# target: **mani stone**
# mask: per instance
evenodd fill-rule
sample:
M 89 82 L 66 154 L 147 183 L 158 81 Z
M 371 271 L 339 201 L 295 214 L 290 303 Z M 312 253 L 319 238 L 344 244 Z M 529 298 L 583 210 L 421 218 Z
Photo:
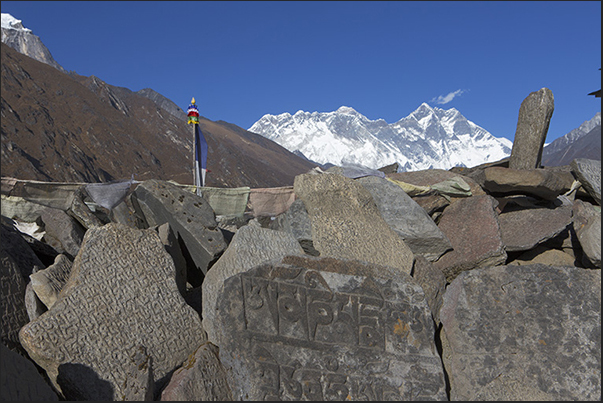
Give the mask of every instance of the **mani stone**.
M 66 283 L 69 277 L 73 263 L 65 254 L 59 254 L 52 265 L 29 276 L 32 287 L 37 296 L 48 309 L 52 308 L 57 299 L 58 295 Z
M 338 174 L 326 174 L 304 174 L 296 176 L 294 182 L 294 190 L 298 198 L 302 200 L 311 218 L 314 249 L 318 250 L 321 256 L 364 261 L 384 266 L 391 266 L 410 275 L 414 257 L 411 250 L 394 230 L 383 219 L 370 192 L 354 180 Z
M 260 264 L 279 259 L 287 255 L 304 255 L 303 250 L 291 233 L 273 230 L 252 225 L 247 225 L 240 228 L 233 237 L 229 246 L 220 258 L 207 273 L 203 281 L 201 297 L 202 301 L 202 313 L 204 329 L 207 333 L 208 340 L 219 346 L 219 335 L 214 330 L 216 318 L 224 314 L 217 305 L 217 299 L 222 291 L 224 281 L 228 278 L 239 273 L 244 272 Z
M 530 93 L 523 101 L 520 107 L 516 131 L 511 154 L 509 161 L 509 168 L 526 170 L 539 168 L 541 163 L 542 153 L 551 118 L 554 110 L 554 99 L 552 91 L 547 88 L 543 88 L 538 91 Z
M 498 218 L 500 226 L 502 241 L 505 246 L 506 251 L 523 251 L 531 249 L 537 245 L 562 233 L 572 223 L 572 207 L 563 205 L 553 209 L 549 208 L 531 208 L 516 210 L 501 213 Z
M 443 272 L 448 282 L 452 281 L 460 272 L 481 267 L 494 266 L 505 263 L 507 256 L 501 237 L 501 233 L 498 220 L 498 215 L 495 210 L 496 200 L 488 195 L 480 195 L 458 200 L 445 208 L 438 225 L 451 242 L 453 249 L 445 254 L 433 264 Z
M 286 257 L 280 262 L 264 264 L 226 280 L 217 304 L 223 313 L 216 319 L 216 326 L 221 333 L 220 358 L 226 369 L 233 400 L 447 400 L 442 363 L 434 342 L 434 324 L 421 287 L 407 274 L 393 269 L 363 262 L 311 257 Z
M 196 352 L 190 356 L 183 366 L 174 372 L 169 383 L 161 394 L 161 401 L 232 401 L 232 394 L 228 385 L 226 377 L 226 372 L 218 357 L 218 348 L 211 343 L 207 342 L 198 348 Z
M 511 265 L 485 268 L 461 273 L 447 288 L 440 316 L 443 327 L 442 337 L 444 365 L 450 380 L 450 400 L 474 401 L 601 400 L 601 271 L 536 264 L 519 266 Z
M 579 158 L 573 160 L 570 164 L 571 170 L 586 190 L 600 206 L 601 204 L 601 160 L 594 160 Z
M 386 179 L 373 176 L 365 176 L 355 180 L 371 193 L 381 215 L 388 225 L 400 236 L 415 255 L 423 255 L 428 261 L 435 261 L 448 250 L 452 249 L 450 242 L 423 208 L 418 204 L 398 186 Z
M 4 344 L 0 343 L 0 401 L 10 402 L 25 401 L 59 401 L 58 396 L 46 382 L 31 361 L 19 354 L 8 349 Z
M 175 266 L 156 232 L 151 229 L 142 230 L 115 223 L 110 223 L 100 227 L 92 228 L 87 231 L 78 254 L 74 261 L 71 274 L 58 299 L 50 310 L 22 328 L 19 334 L 20 342 L 33 360 L 45 370 L 56 389 L 62 392 L 67 400 L 114 400 L 122 394 L 128 373 L 123 369 L 139 346 L 143 346 L 152 359 L 155 386 L 158 391 L 166 381 L 167 375 L 181 364 L 206 338 L 198 314 L 185 303 L 177 288 Z
M 133 194 L 136 200 L 134 204 L 140 207 L 149 227 L 162 224 L 168 222 L 177 237 L 183 241 L 187 250 L 184 254 L 189 254 L 198 270 L 205 274 L 208 269 L 226 248 L 226 243 L 216 221 L 214 212 L 209 204 L 204 198 L 170 183 L 165 181 L 149 180 L 139 184 Z

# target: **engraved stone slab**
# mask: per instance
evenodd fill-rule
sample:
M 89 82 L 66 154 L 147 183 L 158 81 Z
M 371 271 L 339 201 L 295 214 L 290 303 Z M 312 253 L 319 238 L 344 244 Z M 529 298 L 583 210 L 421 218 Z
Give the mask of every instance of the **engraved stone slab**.
M 235 400 L 447 400 L 444 377 L 440 358 L 435 347 L 433 322 L 421 287 L 405 273 L 393 273 L 393 269 L 356 261 L 343 261 L 331 258 L 299 257 L 286 257 L 279 263 L 261 265 L 227 279 L 218 303 L 223 313 L 215 321 L 222 334 L 219 357 L 227 370 L 229 383 Z M 388 278 L 378 273 L 392 274 Z
M 222 291 L 224 280 L 236 274 L 247 271 L 255 266 L 273 260 L 278 260 L 287 255 L 304 255 L 303 249 L 290 232 L 278 231 L 251 225 L 247 225 L 240 228 L 234 235 L 228 248 L 220 258 L 207 273 L 202 284 L 202 299 L 203 325 L 209 341 L 215 344 L 219 344 L 219 336 L 214 329 L 216 317 L 222 315 L 220 308 L 217 304 L 217 300 Z
M 601 206 L 601 161 L 579 158 L 573 160 L 570 164 L 572 172 L 582 184 L 587 191 L 595 200 Z
M 354 180 L 338 174 L 303 174 L 295 177 L 294 188 L 297 197 L 303 201 L 312 221 L 313 244 L 321 256 L 364 261 L 380 265 L 394 267 L 406 273 L 411 272 L 414 257 L 412 251 L 382 217 L 370 192 Z
M 440 316 L 443 327 L 443 359 L 451 384 L 451 400 L 474 401 L 601 400 L 601 271 L 578 268 L 535 264 L 522 266 L 510 265 L 486 268 L 463 272 L 447 287 Z
M 388 224 L 404 241 L 415 255 L 421 255 L 430 261 L 434 261 L 447 251 L 452 249 L 451 243 L 423 208 L 419 205 L 399 186 L 386 179 L 373 176 L 365 176 L 355 180 L 370 192 L 383 218 Z
M 184 363 L 182 367 L 176 370 L 172 376 L 170 382 L 161 393 L 161 401 L 232 401 L 232 395 L 226 379 L 226 372 L 218 357 L 218 348 L 211 343 L 206 342 Z
M 158 391 L 163 385 L 169 372 L 177 368 L 206 339 L 198 314 L 185 303 L 177 288 L 175 267 L 156 231 L 135 229 L 122 224 L 110 223 L 100 227 L 88 229 L 73 265 L 71 274 L 58 299 L 50 310 L 21 329 L 18 337 L 31 358 L 47 372 L 54 386 L 63 393 L 68 400 L 114 400 L 125 383 L 127 372 L 123 369 L 138 346 L 143 346 L 152 359 L 155 386 Z
M 45 381 L 32 362 L 19 354 L 8 349 L 4 344 L 0 343 L 0 400 L 5 402 L 26 401 L 59 401 L 58 396 Z
M 551 118 L 554 110 L 554 99 L 552 91 L 547 88 L 543 88 L 538 91 L 530 93 L 522 102 L 520 107 L 516 131 L 511 154 L 509 161 L 509 168 L 516 169 L 532 169 L 539 168 L 541 163 L 542 153 Z
M 181 239 L 186 247 L 182 252 L 189 255 L 197 269 L 205 274 L 208 268 L 227 246 L 212 209 L 208 202 L 204 198 L 165 181 L 149 180 L 138 185 L 133 194 L 133 204 L 141 210 L 149 226 L 161 225 L 167 221 L 179 239 Z M 194 271 L 190 270 L 188 276 L 194 275 Z M 195 287 L 202 283 L 195 284 L 189 279 Z

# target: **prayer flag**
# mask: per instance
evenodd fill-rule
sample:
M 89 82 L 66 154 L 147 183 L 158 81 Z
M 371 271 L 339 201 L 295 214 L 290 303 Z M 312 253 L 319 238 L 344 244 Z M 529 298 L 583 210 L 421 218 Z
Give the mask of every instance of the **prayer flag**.
M 205 185 L 205 178 L 207 170 L 206 166 L 208 150 L 208 146 L 203 134 L 200 129 L 198 124 L 194 124 L 195 132 L 195 175 L 196 181 L 195 186 L 197 186 L 197 191 L 198 195 L 201 192 L 199 188 Z

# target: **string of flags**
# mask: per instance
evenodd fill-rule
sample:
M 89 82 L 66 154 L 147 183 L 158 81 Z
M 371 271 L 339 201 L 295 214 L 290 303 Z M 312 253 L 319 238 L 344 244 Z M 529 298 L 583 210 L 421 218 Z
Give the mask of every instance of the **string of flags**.
M 188 108 L 187 114 L 188 118 L 187 124 L 193 124 L 194 132 L 194 184 L 196 188 L 196 194 L 201 196 L 201 187 L 205 186 L 205 179 L 207 170 L 206 166 L 207 160 L 208 148 L 207 143 L 199 127 L 199 114 L 194 97 L 193 96 L 191 103 Z

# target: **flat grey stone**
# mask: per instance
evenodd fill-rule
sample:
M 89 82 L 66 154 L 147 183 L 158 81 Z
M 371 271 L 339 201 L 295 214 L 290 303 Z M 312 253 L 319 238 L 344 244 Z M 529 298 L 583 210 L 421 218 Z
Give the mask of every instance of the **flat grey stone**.
M 574 180 L 573 176 L 570 172 L 558 171 L 546 168 L 542 169 L 516 169 L 501 167 L 489 167 L 483 170 L 483 174 L 477 178 L 481 181 L 482 187 L 492 194 L 525 194 L 548 200 L 555 200 L 558 196 L 567 192 L 571 187 Z
M 194 266 L 204 274 L 226 248 L 226 243 L 216 221 L 214 212 L 209 204 L 204 198 L 170 183 L 165 181 L 149 180 L 139 184 L 133 194 L 133 203 L 143 214 L 149 227 L 162 224 L 168 222 L 177 237 L 182 240 L 186 247 L 186 251 L 182 251 L 185 256 L 188 254 L 194 263 Z M 188 268 L 188 277 L 195 275 L 194 268 Z
M 450 282 L 463 271 L 470 270 L 481 267 L 494 266 L 505 263 L 507 256 L 501 235 L 498 219 L 498 215 L 495 210 L 497 203 L 495 199 L 488 195 L 479 195 L 458 200 L 445 208 L 438 225 L 451 242 L 453 249 L 445 254 L 433 264 L 443 272 L 448 282 Z
M 296 256 L 284 258 L 281 262 L 261 265 L 227 279 L 218 301 L 222 314 L 216 318 L 216 326 L 222 334 L 220 358 L 225 367 L 234 400 L 447 400 L 442 363 L 435 347 L 433 321 L 422 289 L 409 275 L 386 267 L 355 261 Z
M 582 184 L 587 191 L 595 200 L 601 206 L 601 161 L 580 158 L 573 160 L 570 164 L 571 170 L 572 172 Z
M 167 380 L 167 375 L 179 366 L 206 339 L 198 314 L 186 304 L 177 287 L 175 265 L 153 229 L 141 230 L 115 223 L 110 223 L 87 231 L 78 255 L 73 263 L 72 272 L 58 299 L 50 310 L 22 328 L 19 334 L 20 341 L 32 359 L 46 371 L 55 388 L 63 393 L 67 400 L 113 400 L 123 395 L 129 359 L 139 346 L 143 346 L 152 358 L 155 387 L 159 390 Z
M 555 208 L 529 208 L 504 212 L 499 215 L 500 230 L 503 242 L 507 251 L 523 251 L 531 249 L 543 242 L 556 236 L 565 230 L 572 222 L 572 207 L 563 205 Z
M 434 261 L 447 251 L 453 249 L 450 242 L 423 208 L 419 205 L 398 186 L 386 179 L 373 176 L 365 176 L 355 180 L 371 193 L 381 215 L 386 222 L 404 241 L 415 255 L 423 255 L 428 261 Z
M 412 272 L 413 253 L 401 238 L 385 221 L 381 216 L 373 198 L 368 190 L 354 180 L 338 174 L 303 174 L 295 177 L 294 190 L 297 197 L 303 201 L 312 221 L 312 231 L 314 248 L 319 251 L 321 256 L 363 261 L 396 268 L 406 273 Z
M 486 268 L 463 272 L 447 287 L 440 316 L 443 326 L 443 360 L 451 385 L 451 400 L 554 401 L 599 400 L 601 395 L 601 271 L 570 267 L 562 267 L 537 264 L 520 266 L 510 265 Z
M 511 155 L 509 159 L 509 168 L 516 169 L 532 169 L 539 168 L 541 163 L 542 153 L 551 118 L 554 110 L 554 99 L 552 91 L 547 88 L 541 88 L 540 90 L 530 93 L 522 102 L 520 107 L 517 125 Z
M 278 231 L 251 225 L 247 225 L 239 229 L 234 235 L 228 248 L 220 258 L 207 273 L 202 284 L 202 299 L 203 325 L 209 341 L 219 346 L 219 336 L 214 329 L 218 317 L 224 314 L 217 305 L 217 299 L 221 292 L 225 280 L 230 277 L 239 273 L 244 272 L 257 265 L 274 260 L 278 260 L 287 255 L 304 255 L 303 249 L 290 232 Z

